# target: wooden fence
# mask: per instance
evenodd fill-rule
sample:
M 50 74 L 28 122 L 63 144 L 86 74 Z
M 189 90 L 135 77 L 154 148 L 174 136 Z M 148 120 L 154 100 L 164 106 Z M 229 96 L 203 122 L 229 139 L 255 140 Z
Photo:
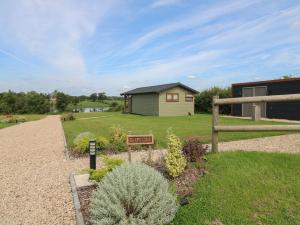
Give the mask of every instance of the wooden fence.
M 288 95 L 279 95 L 267 96 L 245 97 L 233 98 L 219 99 L 219 96 L 213 96 L 212 109 L 213 116 L 212 119 L 212 152 L 218 152 L 218 136 L 219 132 L 225 132 L 258 131 L 300 131 L 300 125 L 247 125 L 231 126 L 219 125 L 219 105 L 233 104 L 250 103 L 273 102 L 281 102 L 300 101 L 300 94 L 292 94 Z

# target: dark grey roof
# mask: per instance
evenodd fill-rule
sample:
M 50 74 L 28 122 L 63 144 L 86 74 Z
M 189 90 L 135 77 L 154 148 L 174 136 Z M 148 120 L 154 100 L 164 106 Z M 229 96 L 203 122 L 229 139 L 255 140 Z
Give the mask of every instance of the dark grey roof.
M 164 91 L 178 86 L 190 91 L 196 94 L 197 93 L 198 93 L 197 91 L 179 82 L 175 83 L 173 83 L 161 85 L 152 86 L 137 88 L 120 94 L 123 95 L 132 95 L 137 94 L 154 93 L 159 93 Z

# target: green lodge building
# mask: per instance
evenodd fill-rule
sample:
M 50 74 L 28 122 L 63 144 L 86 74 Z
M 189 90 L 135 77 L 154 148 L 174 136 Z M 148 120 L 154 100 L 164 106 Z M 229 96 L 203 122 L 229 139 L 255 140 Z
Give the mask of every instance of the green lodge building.
M 124 112 L 128 113 L 144 115 L 161 116 L 173 116 L 194 115 L 194 95 L 198 93 L 197 91 L 181 83 L 172 83 L 170 84 L 159 85 L 137 88 L 120 94 L 124 97 Z

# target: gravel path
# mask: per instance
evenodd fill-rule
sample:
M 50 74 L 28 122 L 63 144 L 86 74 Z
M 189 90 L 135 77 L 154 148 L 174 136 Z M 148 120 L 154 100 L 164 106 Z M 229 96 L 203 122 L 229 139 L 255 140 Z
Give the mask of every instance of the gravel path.
M 300 153 L 300 134 L 291 134 L 289 135 L 285 135 L 269 137 L 251 139 L 247 140 L 234 141 L 228 142 L 224 142 L 219 144 L 219 150 L 222 151 L 242 150 L 247 151 L 254 151 L 277 152 Z
M 73 207 L 72 197 L 69 184 L 69 174 L 74 168 L 83 166 L 81 161 L 66 161 L 63 152 L 64 148 L 63 131 L 59 120 L 59 116 L 50 116 L 46 118 L 38 121 L 29 122 L 0 130 L 0 178 L 1 182 L 0 189 L 0 225 L 62 225 L 75 224 L 75 217 Z

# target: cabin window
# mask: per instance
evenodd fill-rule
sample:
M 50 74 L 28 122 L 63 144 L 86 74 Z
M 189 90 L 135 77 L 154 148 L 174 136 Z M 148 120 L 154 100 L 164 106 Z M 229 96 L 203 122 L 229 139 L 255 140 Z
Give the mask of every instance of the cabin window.
M 185 99 L 186 102 L 193 102 L 194 98 L 193 95 L 189 94 L 186 94 Z
M 169 102 L 178 102 L 179 100 L 179 94 L 177 93 L 167 93 L 166 96 L 166 101 Z

